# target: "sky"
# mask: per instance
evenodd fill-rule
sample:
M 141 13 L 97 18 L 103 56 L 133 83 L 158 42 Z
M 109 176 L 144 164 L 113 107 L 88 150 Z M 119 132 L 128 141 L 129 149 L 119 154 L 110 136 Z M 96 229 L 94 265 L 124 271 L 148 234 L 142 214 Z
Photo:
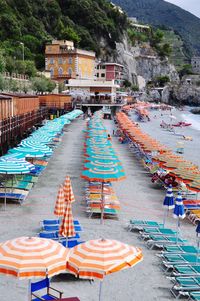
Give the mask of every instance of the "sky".
M 182 8 L 192 13 L 198 17 L 200 18 L 200 0 L 166 0 L 164 1 L 169 2 L 181 7 Z

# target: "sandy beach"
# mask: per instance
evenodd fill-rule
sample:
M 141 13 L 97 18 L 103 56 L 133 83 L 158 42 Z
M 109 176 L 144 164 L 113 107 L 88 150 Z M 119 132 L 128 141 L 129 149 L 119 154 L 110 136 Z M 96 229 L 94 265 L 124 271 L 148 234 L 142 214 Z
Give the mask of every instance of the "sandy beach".
M 138 234 L 128 232 L 125 227 L 130 218 L 154 220 L 162 223 L 163 215 L 162 202 L 166 192 L 152 184 L 149 176 L 138 161 L 130 151 L 127 144 L 120 144 L 116 137 L 112 137 L 113 147 L 117 152 L 125 170 L 126 178 L 123 182 L 112 184 L 121 204 L 121 212 L 118 220 L 105 220 L 104 225 L 100 225 L 99 219 L 88 219 L 85 213 L 84 188 L 84 181 L 79 178 L 83 164 L 83 155 L 82 151 L 84 140 L 83 131 L 87 123 L 83 120 L 78 119 L 68 126 L 61 143 L 55 151 L 47 167 L 42 174 L 23 205 L 9 204 L 6 212 L 0 210 L 1 226 L 1 241 L 21 236 L 36 236 L 40 229 L 40 221 L 46 218 L 53 218 L 53 210 L 57 192 L 66 175 L 70 175 L 76 200 L 73 206 L 73 216 L 79 220 L 83 228 L 81 239 L 85 240 L 96 239 L 102 237 L 115 239 L 142 248 L 145 260 L 132 268 L 107 276 L 104 281 L 102 294 L 104 301 L 118 301 L 122 300 L 127 301 L 139 300 L 146 301 L 152 301 L 157 300 L 161 301 L 173 299 L 169 290 L 172 286 L 171 282 L 165 277 L 159 265 L 160 260 L 154 255 L 158 252 L 148 250 L 143 242 L 138 239 Z M 99 281 L 89 282 L 90 281 L 77 280 L 73 277 L 68 275 L 60 275 L 52 278 L 52 286 L 63 291 L 65 297 L 76 296 L 82 301 L 94 301 L 98 300 Z M 0 275 L 0 291 L 1 301 L 14 300 L 23 301 L 27 300 L 27 293 L 28 281 L 23 281 Z M 177 136 L 160 128 L 161 115 L 147 123 L 139 123 L 143 130 L 174 149 L 177 141 Z M 196 164 L 199 164 L 198 137 L 199 132 L 191 128 L 186 128 L 184 134 L 193 137 L 193 141 L 185 141 L 185 156 Z M 185 219 L 181 224 L 182 236 L 195 244 L 195 227 Z M 176 229 L 176 223 L 171 214 L 167 219 L 166 226 Z M 104 123 L 111 134 L 114 125 L 113 121 L 106 120 Z M 174 111 L 172 115 L 179 116 L 180 112 Z

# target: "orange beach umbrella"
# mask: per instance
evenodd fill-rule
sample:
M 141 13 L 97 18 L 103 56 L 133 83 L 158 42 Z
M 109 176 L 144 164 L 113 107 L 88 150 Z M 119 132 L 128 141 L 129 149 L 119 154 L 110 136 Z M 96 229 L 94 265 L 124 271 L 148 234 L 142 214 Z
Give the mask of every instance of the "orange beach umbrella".
M 57 197 L 54 210 L 54 214 L 57 216 L 62 217 L 64 215 L 65 211 L 66 204 L 65 201 L 65 197 L 63 187 L 61 184 L 60 186 Z
M 125 244 L 115 240 L 99 239 L 97 240 L 91 240 L 76 246 L 70 250 L 69 258 L 67 264 L 67 269 L 73 274 L 81 278 L 92 279 L 96 279 L 103 280 L 106 275 L 128 268 L 132 267 L 143 259 L 141 249 Z M 100 284 L 99 300 L 101 300 L 101 295 L 102 281 Z
M 69 249 L 65 248 L 59 243 L 52 240 L 36 237 L 20 237 L 10 240 L 9 240 L 0 244 L 0 274 L 3 274 L 20 278 L 21 279 L 42 278 L 47 277 L 51 277 L 62 272 L 66 271 L 66 262 L 68 257 Z M 30 294 L 30 290 L 31 284 L 29 280 L 29 297 L 31 300 Z
M 62 223 L 60 227 L 59 233 L 62 237 L 63 236 L 67 238 L 70 237 L 74 237 L 76 234 L 74 228 L 73 217 L 72 213 L 71 202 L 67 202 L 67 203 L 64 216 Z
M 64 183 L 64 189 L 65 201 L 67 202 L 71 202 L 71 203 L 75 201 L 74 193 L 73 193 L 70 177 L 68 176 L 67 175 Z

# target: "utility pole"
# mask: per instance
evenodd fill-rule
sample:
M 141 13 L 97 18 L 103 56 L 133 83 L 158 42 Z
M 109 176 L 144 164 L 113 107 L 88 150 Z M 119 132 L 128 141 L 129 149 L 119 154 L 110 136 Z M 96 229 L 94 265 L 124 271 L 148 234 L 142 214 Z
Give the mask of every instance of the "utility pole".
M 22 59 L 24 63 L 24 43 L 22 42 L 20 42 L 20 44 L 22 47 Z

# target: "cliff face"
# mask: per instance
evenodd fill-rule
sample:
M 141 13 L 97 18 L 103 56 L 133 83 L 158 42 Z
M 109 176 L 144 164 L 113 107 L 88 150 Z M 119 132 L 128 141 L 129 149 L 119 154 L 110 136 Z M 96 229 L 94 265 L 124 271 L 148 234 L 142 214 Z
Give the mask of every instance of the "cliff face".
M 125 78 L 134 83 L 138 84 L 141 89 L 144 88 L 147 82 L 150 81 L 159 76 L 165 76 L 165 75 L 169 76 L 171 82 L 179 82 L 179 77 L 174 66 L 170 64 L 167 59 L 162 61 L 160 59 L 155 52 L 148 44 L 141 46 L 132 47 L 128 41 L 127 37 L 125 35 L 123 41 L 124 42 L 116 44 L 116 50 L 115 57 L 111 58 L 124 65 L 124 70 Z

